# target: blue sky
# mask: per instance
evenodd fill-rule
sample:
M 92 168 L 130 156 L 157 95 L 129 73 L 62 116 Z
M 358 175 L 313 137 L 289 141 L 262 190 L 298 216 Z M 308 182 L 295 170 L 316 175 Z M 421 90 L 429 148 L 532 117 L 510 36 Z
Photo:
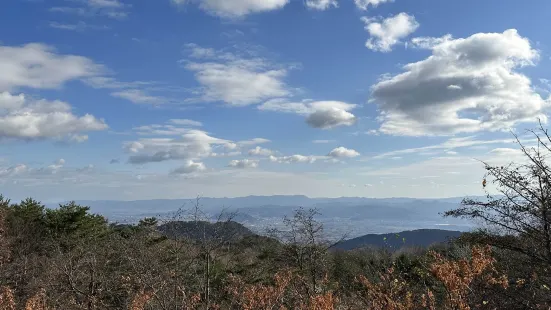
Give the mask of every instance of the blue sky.
M 520 159 L 509 130 L 521 133 L 545 118 L 549 107 L 551 38 L 546 32 L 551 15 L 551 1 L 521 1 L 291 0 L 4 0 L 0 6 L 0 192 L 17 200 L 30 195 L 45 201 L 73 199 L 134 199 L 287 194 L 303 194 L 314 197 L 362 196 L 373 197 L 442 197 L 483 194 L 480 183 L 484 172 L 478 159 L 497 164 Z

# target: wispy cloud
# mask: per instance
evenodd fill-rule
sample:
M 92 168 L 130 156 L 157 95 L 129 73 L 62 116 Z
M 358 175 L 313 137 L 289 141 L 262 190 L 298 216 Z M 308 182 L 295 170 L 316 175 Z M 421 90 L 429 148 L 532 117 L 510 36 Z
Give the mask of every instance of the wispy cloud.
M 166 102 L 166 99 L 156 96 L 152 96 L 148 94 L 142 90 L 138 89 L 126 89 L 128 90 L 123 90 L 111 93 L 115 97 L 122 98 L 138 104 L 152 104 L 157 105 Z
M 465 137 L 451 138 L 444 142 L 439 144 L 416 148 L 411 148 L 387 152 L 377 155 L 372 158 L 377 159 L 392 157 L 399 155 L 407 154 L 420 153 L 433 150 L 444 151 L 448 152 L 453 152 L 451 155 L 457 154 L 453 150 L 460 148 L 464 148 L 469 147 L 486 145 L 499 144 L 510 144 L 514 143 L 514 138 L 508 139 L 480 140 L 476 140 L 474 136 L 469 136 Z
M 101 26 L 97 25 L 91 25 L 86 23 L 82 21 L 79 22 L 74 24 L 63 23 L 53 22 L 53 21 L 48 24 L 52 28 L 63 30 L 82 32 L 86 30 L 106 30 L 110 29 L 109 27 L 105 25 Z
M 76 0 L 71 2 L 73 2 L 74 6 L 59 6 L 50 8 L 51 13 L 52 12 L 78 15 L 84 17 L 102 16 L 114 19 L 125 19 L 129 14 L 130 5 L 117 0 Z

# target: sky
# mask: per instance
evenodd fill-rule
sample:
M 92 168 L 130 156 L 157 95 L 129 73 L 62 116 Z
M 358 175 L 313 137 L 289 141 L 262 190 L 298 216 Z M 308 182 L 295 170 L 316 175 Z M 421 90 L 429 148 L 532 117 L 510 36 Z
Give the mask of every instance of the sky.
M 71 199 L 120 200 L 261 195 L 306 195 L 312 197 L 409 197 L 428 198 L 482 195 L 483 163 L 502 164 L 521 159 L 511 131 L 530 141 L 524 130 L 535 128 L 539 119 L 547 126 L 551 86 L 551 38 L 547 31 L 551 17 L 550 0 L 517 1 L 489 0 L 440 1 L 426 0 L 5 0 L 0 5 L 0 194 L 16 200 L 31 196 L 47 203 Z

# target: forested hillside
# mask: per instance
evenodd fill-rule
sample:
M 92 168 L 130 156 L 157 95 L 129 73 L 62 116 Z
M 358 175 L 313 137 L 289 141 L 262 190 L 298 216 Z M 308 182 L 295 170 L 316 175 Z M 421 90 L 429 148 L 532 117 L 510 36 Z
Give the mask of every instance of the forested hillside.
M 409 247 L 426 247 L 441 243 L 445 243 L 461 236 L 463 232 L 432 229 L 419 229 L 421 230 L 406 231 L 389 234 L 369 234 L 340 242 L 333 247 L 335 249 L 350 250 L 367 247 L 380 247 L 392 249 L 397 249 Z
M 481 200 L 465 198 L 458 209 L 447 211 L 444 216 L 471 219 L 482 225 L 478 231 L 463 234 L 447 243 L 430 246 L 398 249 L 394 247 L 366 248 L 347 251 L 326 240 L 318 210 L 299 208 L 283 219 L 284 229 L 270 229 L 265 236 L 259 236 L 232 220 L 232 214 L 223 214 L 214 221 L 201 210 L 199 203 L 187 210 L 181 210 L 168 219 L 144 218 L 136 225 L 110 224 L 104 217 L 91 213 L 88 207 L 69 202 L 52 210 L 30 198 L 15 204 L 0 195 L 0 309 L 244 309 L 300 309 L 317 310 L 340 309 L 387 309 L 402 310 L 427 309 L 551 309 L 551 170 L 545 161 L 551 139 L 543 128 L 537 135 L 540 148 L 528 148 L 520 145 L 527 161 L 507 166 L 486 166 L 486 176 L 481 183 L 484 188 L 492 181 L 501 195 Z
M 346 251 L 328 251 L 331 245 L 323 240 L 323 227 L 315 219 L 317 211 L 300 209 L 285 220 L 288 230 L 271 231 L 271 238 L 256 235 L 229 219 L 212 223 L 198 220 L 196 210 L 191 210 L 194 217 L 181 215 L 181 221 L 160 222 L 154 218 L 143 219 L 138 225 L 110 225 L 102 216 L 90 214 L 87 207 L 74 204 L 63 205 L 56 209 L 48 209 L 31 198 L 15 204 L 1 198 L 1 222 L 2 226 L 0 279 L 2 286 L 0 309 L 295 309 L 526 309 L 528 295 L 535 309 L 549 303 L 545 271 L 521 262 L 527 259 L 520 253 L 513 255 L 508 251 L 475 244 L 476 235 L 427 249 L 419 248 L 393 251 L 387 248 Z

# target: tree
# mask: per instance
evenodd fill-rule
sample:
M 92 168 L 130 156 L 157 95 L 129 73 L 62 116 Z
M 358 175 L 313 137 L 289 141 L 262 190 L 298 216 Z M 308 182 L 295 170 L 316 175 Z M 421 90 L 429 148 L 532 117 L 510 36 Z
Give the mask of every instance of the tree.
M 540 124 L 540 129 L 530 131 L 537 140 L 537 146 L 527 147 L 514 135 L 526 160 L 522 163 L 512 163 L 506 166 L 493 166 L 485 162 L 486 178 L 490 178 L 500 192 L 498 197 L 487 196 L 487 202 L 473 199 L 464 199 L 460 208 L 446 212 L 445 216 L 466 218 L 480 221 L 488 227 L 478 235 L 492 245 L 521 253 L 529 257 L 536 262 L 541 263 L 551 264 L 551 168 L 547 162 L 547 158 L 551 153 L 551 138 L 546 130 Z
M 212 287 L 222 286 L 223 266 L 221 258 L 222 254 L 229 254 L 232 243 L 233 243 L 252 233 L 242 225 L 233 221 L 236 212 L 229 212 L 225 209 L 213 217 L 202 209 L 200 197 L 197 197 L 189 210 L 182 208 L 176 212 L 173 216 L 158 227 L 158 231 L 173 241 L 176 247 L 175 252 L 179 254 L 175 257 L 176 263 L 189 273 L 193 267 L 195 274 L 199 276 L 196 282 L 201 288 L 201 300 L 206 310 L 210 308 L 216 290 Z M 189 254 L 194 257 L 190 262 Z M 180 255 L 186 251 L 186 255 Z M 226 262 L 232 260 L 227 258 Z
M 27 198 L 19 203 L 7 206 L 6 215 L 6 222 L 7 230 L 10 235 L 11 242 L 15 256 L 23 256 L 45 252 L 45 246 L 46 227 L 45 222 L 45 206 L 33 199 Z
M 10 255 L 10 243 L 7 236 L 6 218 L 7 210 L 10 204 L 10 200 L 6 199 L 0 194 L 0 266 L 9 261 Z
M 277 238 L 286 245 L 286 253 L 293 261 L 296 267 L 308 278 L 313 290 L 311 294 L 315 292 L 318 286 L 319 281 L 327 270 L 327 251 L 332 245 L 324 239 L 324 235 L 323 224 L 315 219 L 321 213 L 316 209 L 310 209 L 298 208 L 294 213 L 292 217 L 285 217 L 283 222 L 285 227 L 283 230 L 273 229 L 269 233 Z
M 138 224 L 139 227 L 148 228 L 156 228 L 158 224 L 158 219 L 155 217 L 149 217 L 147 218 L 141 219 Z
M 540 123 L 539 129 L 529 131 L 535 139 L 535 144 L 531 146 L 524 145 L 516 134 L 514 135 L 522 153 L 524 160 L 518 163 L 512 163 L 505 166 L 494 166 L 484 162 L 486 173 L 482 186 L 486 187 L 486 179 L 490 179 L 495 184 L 499 194 L 495 196 L 487 194 L 487 201 L 472 199 L 464 199 L 459 208 L 446 212 L 445 216 L 464 218 L 475 220 L 483 224 L 484 228 L 474 233 L 466 235 L 463 240 L 472 243 L 487 244 L 509 252 L 502 255 L 505 263 L 509 257 L 510 261 L 506 264 L 515 274 L 530 273 L 532 280 L 529 285 L 550 289 L 551 285 L 551 273 L 548 268 L 551 263 L 551 168 L 547 160 L 551 153 L 551 138 L 548 132 Z M 530 293 L 530 298 L 534 299 L 535 293 Z
M 107 232 L 107 220 L 102 216 L 89 213 L 90 208 L 86 206 L 81 206 L 73 202 L 64 205 L 60 205 L 58 209 L 46 209 L 44 219 L 49 238 L 62 239 L 68 247 L 74 240 L 79 239 L 89 240 L 101 237 Z

